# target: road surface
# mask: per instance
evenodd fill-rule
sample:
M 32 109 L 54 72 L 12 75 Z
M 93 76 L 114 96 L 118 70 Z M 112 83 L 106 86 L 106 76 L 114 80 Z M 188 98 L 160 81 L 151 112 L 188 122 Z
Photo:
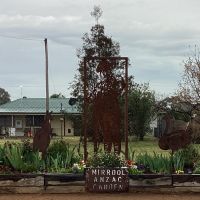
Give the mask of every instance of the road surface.
M 168 195 L 170 194 L 157 194 L 139 193 L 135 193 L 115 194 L 94 194 L 88 193 L 90 194 L 14 194 L 0 194 L 0 200 L 102 200 L 152 200 L 199 200 L 200 198 L 200 194 L 174 194 Z

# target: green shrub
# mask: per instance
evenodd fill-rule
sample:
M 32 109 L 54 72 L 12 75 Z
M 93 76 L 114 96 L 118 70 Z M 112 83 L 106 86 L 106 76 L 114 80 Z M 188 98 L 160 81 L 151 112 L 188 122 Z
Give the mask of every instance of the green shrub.
M 125 166 L 125 164 L 123 160 L 122 161 L 121 157 L 113 153 L 98 153 L 93 156 L 94 157 L 89 158 L 87 165 L 89 167 L 121 167 Z
M 144 166 L 145 170 L 145 172 L 156 173 L 170 173 L 171 171 L 171 162 L 170 158 L 161 154 L 156 154 L 155 151 L 153 155 L 151 155 L 146 153 L 142 154 L 139 154 L 136 158 L 136 162 L 138 166 L 140 165 Z
M 4 146 L 0 145 L 0 165 L 6 165 L 7 161 L 6 163 L 6 158 L 5 153 Z
M 48 149 L 48 155 L 54 157 L 52 158 L 56 158 L 58 153 L 60 155 L 62 156 L 60 157 L 66 157 L 66 153 L 69 149 L 69 144 L 68 144 L 63 140 L 55 140 L 57 141 L 53 141 L 53 143 L 51 143 Z
M 184 155 L 182 152 L 183 151 L 178 150 L 180 151 L 175 152 L 175 154 L 173 156 L 173 167 L 175 172 L 180 171 L 184 171 L 185 160 Z
M 196 162 L 194 166 L 194 170 L 193 173 L 196 174 L 200 174 L 200 161 Z
M 194 166 L 194 162 L 195 163 L 199 160 L 200 156 L 197 148 L 193 145 L 190 145 L 183 149 L 181 149 L 179 150 L 174 153 L 173 158 L 173 162 L 175 171 L 179 170 L 183 171 L 187 171 L 187 169 L 191 169 L 192 170 Z
M 128 147 L 128 160 L 130 160 L 134 161 L 135 159 L 135 152 L 137 151 L 134 150 L 134 146 L 133 148 L 130 144 Z
M 59 173 L 68 172 L 70 167 L 72 167 L 74 163 L 76 163 L 80 161 L 80 157 L 77 155 L 79 154 L 74 151 L 77 150 L 76 146 L 72 145 L 69 144 L 62 140 L 58 140 L 58 141 L 53 142 L 48 149 L 48 151 L 46 161 L 47 170 L 50 172 L 54 172 Z
M 47 168 L 49 172 L 61 173 L 65 171 L 63 170 L 67 168 L 66 167 L 62 159 L 61 155 L 57 154 L 57 157 L 55 158 L 51 156 L 47 158 L 47 165 L 48 163 Z
M 14 170 L 21 171 L 23 169 L 24 163 L 22 157 L 23 159 L 22 153 L 22 149 L 20 145 L 14 144 L 12 145 L 6 145 L 5 148 L 5 154 L 11 166 L 12 166 Z
M 29 139 L 24 139 L 26 140 L 22 140 L 22 145 L 21 143 L 22 147 L 22 154 L 24 159 L 27 160 L 31 159 L 32 154 L 31 156 L 32 152 L 33 154 L 33 148 L 32 144 Z
M 49 146 L 48 151 L 48 156 L 55 158 L 57 158 L 58 153 L 61 157 L 63 159 L 66 161 L 67 161 L 67 165 L 71 165 L 72 167 L 72 164 L 80 160 L 80 157 L 79 157 L 77 152 L 74 152 L 78 149 L 77 148 L 75 145 L 71 145 L 66 142 L 63 140 L 59 140 L 55 141 Z
M 134 175 L 139 175 L 144 173 L 144 171 L 142 170 L 140 170 L 136 168 L 128 168 L 128 170 L 129 174 Z
M 10 165 L 14 170 L 22 172 L 36 172 L 41 171 L 43 166 L 44 166 L 43 160 L 42 160 L 39 152 L 34 152 L 32 151 L 30 155 L 25 157 L 24 158 L 23 153 L 24 149 L 22 144 L 16 144 L 12 143 L 14 144 L 6 144 L 5 147 L 5 155 Z

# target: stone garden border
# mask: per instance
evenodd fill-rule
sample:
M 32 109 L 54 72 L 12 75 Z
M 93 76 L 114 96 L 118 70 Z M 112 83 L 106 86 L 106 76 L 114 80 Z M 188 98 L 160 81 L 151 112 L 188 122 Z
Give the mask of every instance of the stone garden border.
M 51 174 L 48 173 L 44 174 L 10 174 L 0 175 L 0 193 L 85 193 L 85 178 L 84 174 Z M 129 192 L 134 192 L 143 191 L 163 193 L 164 192 L 168 193 L 175 192 L 200 192 L 200 174 L 171 174 L 167 175 L 155 174 L 143 174 L 139 175 L 129 175 Z

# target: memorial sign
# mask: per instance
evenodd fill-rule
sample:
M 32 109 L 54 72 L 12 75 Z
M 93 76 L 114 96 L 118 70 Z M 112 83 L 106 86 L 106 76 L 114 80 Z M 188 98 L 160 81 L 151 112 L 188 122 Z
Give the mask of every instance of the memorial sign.
M 128 192 L 129 188 L 129 185 L 128 172 L 126 168 L 87 168 L 85 177 L 86 179 L 85 184 L 86 182 L 86 191 L 91 192 Z

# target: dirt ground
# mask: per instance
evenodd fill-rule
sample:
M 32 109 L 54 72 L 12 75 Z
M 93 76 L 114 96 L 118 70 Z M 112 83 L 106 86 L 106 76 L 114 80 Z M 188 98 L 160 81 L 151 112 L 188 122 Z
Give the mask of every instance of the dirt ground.
M 15 195 L 7 194 L 0 194 L 0 200 L 102 200 L 130 200 L 199 200 L 200 198 L 200 194 L 170 194 L 172 195 L 166 194 L 158 194 L 138 193 L 133 193 L 129 194 L 125 193 L 127 194 L 19 194 Z

